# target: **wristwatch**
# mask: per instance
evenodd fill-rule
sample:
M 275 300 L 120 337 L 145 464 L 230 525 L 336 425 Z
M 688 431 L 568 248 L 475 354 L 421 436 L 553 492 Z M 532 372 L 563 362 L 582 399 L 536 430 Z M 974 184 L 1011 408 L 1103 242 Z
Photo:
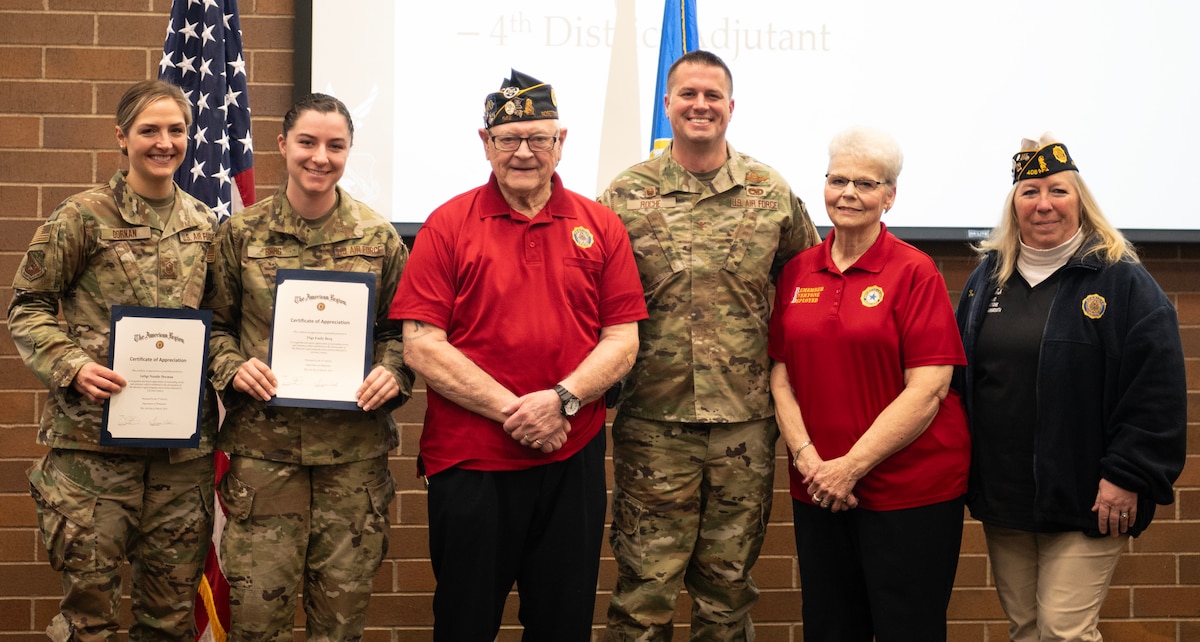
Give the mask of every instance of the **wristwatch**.
M 561 406 L 560 411 L 563 416 L 570 418 L 575 416 L 579 411 L 581 407 L 581 400 L 560 384 L 553 387 L 553 389 L 558 395 L 561 401 Z

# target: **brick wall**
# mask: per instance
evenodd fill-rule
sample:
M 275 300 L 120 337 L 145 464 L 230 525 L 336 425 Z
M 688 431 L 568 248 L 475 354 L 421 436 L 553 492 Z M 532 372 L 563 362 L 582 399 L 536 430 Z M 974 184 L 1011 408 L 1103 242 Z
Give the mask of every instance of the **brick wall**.
M 111 128 L 116 101 L 127 84 L 156 75 L 170 0 L 0 0 L 0 302 L 9 302 L 11 278 L 34 230 L 66 196 L 108 179 L 120 160 Z M 1200 367 L 1200 246 L 1158 243 L 1140 248 L 1149 268 L 1178 306 L 1188 362 L 1190 459 L 1179 484 L 1176 503 L 1161 510 L 1154 526 L 1123 555 L 1103 612 L 1102 632 L 1112 640 L 1200 640 Z M 34 444 L 36 419 L 46 394 L 17 358 L 5 325 L 0 331 L 0 640 L 37 640 L 57 608 L 59 581 L 46 562 L 23 472 L 44 449 Z M 403 441 L 391 464 L 399 485 L 389 554 L 376 579 L 367 640 L 430 640 L 432 575 L 426 558 L 425 495 L 414 475 L 414 459 L 424 405 L 424 389 L 398 414 Z M 293 5 L 290 0 L 240 0 L 254 127 L 259 196 L 269 195 L 284 173 L 273 142 L 291 98 Z M 754 613 L 761 641 L 801 640 L 799 574 L 794 560 L 785 455 L 780 449 L 775 506 L 763 555 L 754 573 L 764 593 Z M 1003 616 L 994 592 L 979 523 L 967 520 L 957 585 L 950 608 L 951 639 L 973 642 L 1007 640 Z M 938 259 L 955 298 L 974 262 L 962 243 L 927 243 L 921 247 Z M 601 622 L 616 569 L 606 548 L 595 620 Z M 509 609 L 502 640 L 517 640 L 514 603 Z M 683 598 L 677 612 L 682 640 L 690 604 Z

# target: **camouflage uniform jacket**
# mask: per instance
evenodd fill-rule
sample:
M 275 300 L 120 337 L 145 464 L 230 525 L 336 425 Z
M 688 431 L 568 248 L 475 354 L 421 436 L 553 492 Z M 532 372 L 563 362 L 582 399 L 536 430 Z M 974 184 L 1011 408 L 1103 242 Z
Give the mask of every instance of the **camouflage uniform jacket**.
M 40 420 L 38 443 L 54 448 L 141 455 L 157 452 L 152 449 L 99 446 L 104 405 L 90 402 L 70 385 L 78 372 L 87 362 L 109 364 L 110 309 L 116 305 L 195 309 L 201 305 L 212 261 L 211 248 L 218 223 L 206 206 L 176 187 L 173 212 L 164 226 L 152 208 L 126 185 L 124 172 L 117 172 L 109 183 L 67 198 L 35 233 L 13 282 L 14 294 L 8 310 L 8 329 L 24 362 L 50 391 Z M 194 459 L 212 451 L 217 419 L 214 396 L 208 393 L 203 414 L 199 449 L 171 449 L 171 461 Z M 60 304 L 66 329 L 59 325 L 58 314 Z
M 274 195 L 236 214 L 222 225 L 217 242 L 218 281 L 211 305 L 215 312 L 210 350 L 209 378 L 225 403 L 227 414 L 221 428 L 218 446 L 228 452 L 261 459 L 305 465 L 325 465 L 362 461 L 384 455 L 398 444 L 398 432 L 391 412 L 411 396 L 413 374 L 403 363 L 400 322 L 387 319 L 388 310 L 409 252 L 391 223 L 338 187 L 338 206 L 321 228 L 311 228 L 293 210 L 281 189 Z M 269 406 L 233 389 L 231 382 L 241 364 L 252 356 L 268 364 L 276 276 L 278 269 L 308 269 L 374 273 L 377 277 L 373 364 L 387 367 L 400 387 L 400 394 L 384 407 L 370 412 Z
M 599 200 L 618 213 L 629 231 L 650 317 L 639 324 L 640 348 L 636 363 L 626 380 L 621 412 L 648 419 L 681 422 L 742 422 L 773 416 L 769 392 L 769 360 L 767 354 L 767 331 L 775 277 L 790 258 L 819 240 L 804 205 L 774 170 L 728 146 L 728 159 L 711 182 L 706 185 L 672 159 L 670 147 L 662 155 L 636 165 L 616 177 Z

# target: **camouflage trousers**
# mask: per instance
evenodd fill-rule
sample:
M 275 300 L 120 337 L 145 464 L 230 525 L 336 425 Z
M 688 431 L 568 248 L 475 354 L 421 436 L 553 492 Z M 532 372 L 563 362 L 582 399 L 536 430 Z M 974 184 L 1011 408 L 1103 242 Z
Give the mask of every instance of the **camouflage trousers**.
M 122 582 L 119 570 L 125 560 L 131 564 L 131 594 L 133 621 L 128 633 L 129 641 L 195 640 L 194 601 L 210 543 L 213 524 L 213 461 L 212 456 L 171 464 L 165 451 L 155 456 L 134 456 L 55 448 L 29 470 L 30 485 L 51 567 L 62 573 L 64 594 L 59 611 L 46 631 L 51 640 L 113 640 L 117 634 Z
M 395 495 L 394 481 L 387 466 L 386 455 L 371 460 L 333 465 L 306 466 L 233 455 L 220 489 L 228 518 L 221 540 L 222 565 L 231 587 L 231 641 L 291 641 L 298 595 L 302 588 L 307 641 L 361 641 L 373 579 L 388 545 L 388 507 Z
M 778 432 L 774 419 L 728 424 L 693 424 L 655 421 L 618 414 L 613 426 L 614 493 L 610 541 L 618 565 L 618 581 L 611 598 L 605 639 L 611 641 L 653 641 L 673 639 L 672 616 L 682 584 L 692 598 L 691 639 L 711 641 L 753 641 L 755 632 L 748 612 L 758 599 L 758 589 L 749 573 L 760 552 L 772 504 L 775 448 Z

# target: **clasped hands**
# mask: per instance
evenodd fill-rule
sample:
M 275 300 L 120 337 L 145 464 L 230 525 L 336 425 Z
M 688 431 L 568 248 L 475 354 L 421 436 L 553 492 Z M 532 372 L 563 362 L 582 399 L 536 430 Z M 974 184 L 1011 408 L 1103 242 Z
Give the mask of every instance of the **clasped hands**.
M 832 512 L 846 511 L 858 507 L 858 501 L 852 491 L 858 480 L 852 473 L 853 467 L 845 457 L 828 460 L 822 460 L 814 447 L 803 448 L 792 464 L 803 477 L 808 495 L 817 506 L 828 509 Z
M 503 424 L 504 431 L 522 445 L 548 454 L 557 451 L 565 444 L 571 428 L 570 421 L 561 414 L 562 401 L 555 391 L 548 389 L 530 393 L 519 397 L 500 410 L 507 418 Z

